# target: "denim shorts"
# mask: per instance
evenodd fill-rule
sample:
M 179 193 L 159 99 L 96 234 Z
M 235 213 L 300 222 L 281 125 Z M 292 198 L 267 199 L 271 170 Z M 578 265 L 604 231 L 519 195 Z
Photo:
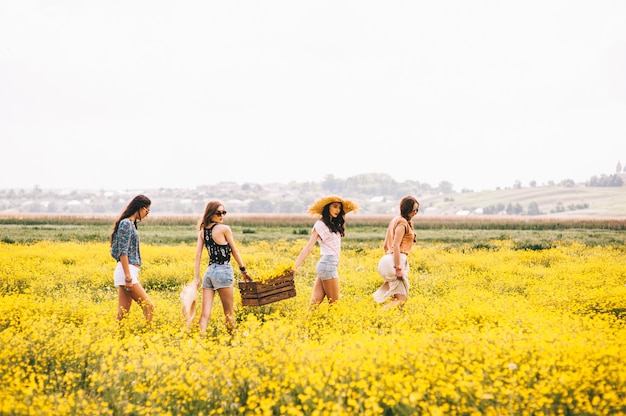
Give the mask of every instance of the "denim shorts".
M 228 287 L 232 287 L 234 283 L 234 276 L 232 266 L 230 263 L 225 264 L 210 264 L 207 269 L 203 278 L 202 287 L 206 289 L 213 289 L 215 290 Z
M 316 269 L 316 274 L 323 280 L 328 280 L 334 278 L 338 278 L 338 264 L 339 260 L 338 257 L 330 255 L 325 255 L 320 258 L 317 264 Z

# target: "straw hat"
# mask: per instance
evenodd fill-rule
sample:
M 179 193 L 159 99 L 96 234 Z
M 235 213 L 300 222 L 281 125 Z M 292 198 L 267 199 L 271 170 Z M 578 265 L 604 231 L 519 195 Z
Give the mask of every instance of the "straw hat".
M 319 199 L 312 204 L 309 208 L 309 214 L 322 214 L 324 207 L 329 204 L 334 202 L 338 202 L 342 203 L 344 212 L 347 213 L 358 210 L 358 206 L 353 202 L 347 199 L 342 198 L 338 196 L 330 195 Z
M 181 301 L 182 305 L 181 310 L 183 315 L 185 319 L 186 325 L 190 325 L 195 317 L 196 309 L 196 303 L 198 291 L 197 289 L 197 285 L 193 280 L 183 287 L 180 296 Z

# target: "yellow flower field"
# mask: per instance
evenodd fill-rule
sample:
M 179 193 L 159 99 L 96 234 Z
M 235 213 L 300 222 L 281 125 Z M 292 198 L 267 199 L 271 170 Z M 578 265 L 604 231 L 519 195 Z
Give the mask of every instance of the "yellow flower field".
M 326 303 L 311 313 L 308 308 L 318 250 L 309 257 L 295 277 L 297 297 L 259 307 L 244 307 L 236 290 L 237 334 L 228 336 L 218 300 L 205 337 L 183 327 L 179 296 L 181 286 L 193 278 L 194 245 L 165 246 L 142 245 L 143 267 L 139 278 L 156 306 L 153 324 L 149 329 L 137 304 L 121 329 L 115 322 L 117 295 L 112 285 L 113 264 L 107 243 L 41 243 L 26 245 L 0 243 L 0 415 L 214 415 L 413 415 L 602 415 L 626 413 L 626 272 L 624 247 L 594 247 L 564 242 L 546 250 L 516 250 L 509 241 L 493 241 L 483 249 L 459 248 L 417 244 L 411 254 L 410 299 L 402 310 L 381 311 L 370 296 L 382 282 L 375 270 L 382 249 L 364 245 L 345 245 L 340 263 L 341 302 L 329 309 Z M 239 245 L 252 277 L 264 278 L 293 261 L 307 240 Z

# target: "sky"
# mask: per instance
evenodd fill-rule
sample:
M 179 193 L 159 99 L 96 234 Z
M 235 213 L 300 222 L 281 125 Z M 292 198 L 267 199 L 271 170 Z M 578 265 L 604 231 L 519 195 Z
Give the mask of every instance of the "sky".
M 127 189 L 187 188 L 223 182 L 256 183 L 321 182 L 330 175 L 340 179 L 367 173 L 384 173 L 399 181 L 413 180 L 435 186 L 446 180 L 456 189 L 485 190 L 535 182 L 539 185 L 569 179 L 582 183 L 593 176 L 614 174 L 618 162 L 626 166 L 626 0 L 431 1 L 311 0 L 260 1 L 216 0 L 163 1 L 153 0 L 1 0 L 0 13 L 0 188 Z

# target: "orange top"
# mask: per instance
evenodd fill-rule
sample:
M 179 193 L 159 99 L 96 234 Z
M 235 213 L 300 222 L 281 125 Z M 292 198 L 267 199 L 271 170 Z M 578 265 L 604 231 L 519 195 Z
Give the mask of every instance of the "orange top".
M 389 225 L 387 230 L 383 248 L 384 248 L 386 254 L 393 253 L 393 246 L 395 231 L 398 226 L 403 226 L 405 230 L 400 246 L 400 252 L 408 255 L 412 247 L 415 237 L 415 233 L 405 218 L 401 216 L 398 216 L 393 218 Z

